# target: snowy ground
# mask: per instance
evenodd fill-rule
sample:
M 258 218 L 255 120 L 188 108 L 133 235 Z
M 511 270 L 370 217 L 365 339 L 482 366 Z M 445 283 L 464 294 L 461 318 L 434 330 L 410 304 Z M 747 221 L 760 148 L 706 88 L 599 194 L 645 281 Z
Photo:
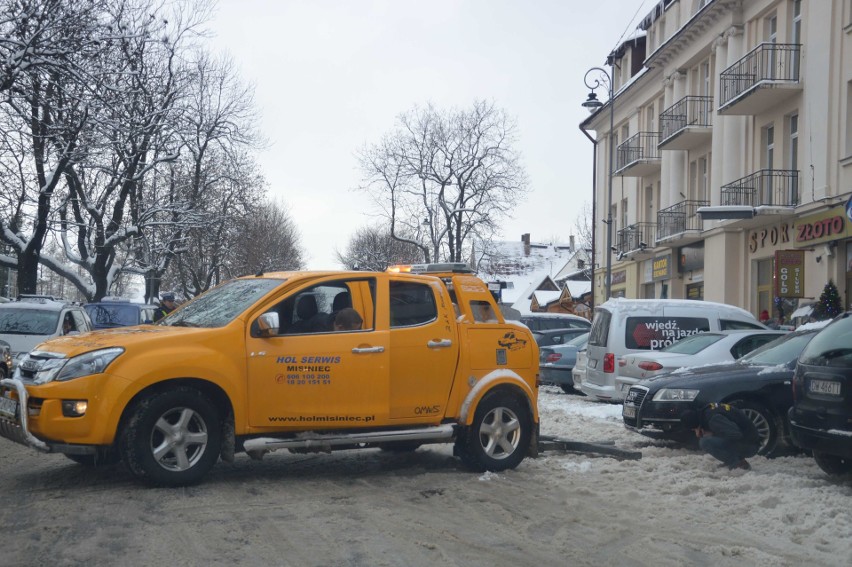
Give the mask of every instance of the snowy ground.
M 272 454 L 259 463 L 240 456 L 233 465 L 218 464 L 202 485 L 181 489 L 153 489 L 140 486 L 120 467 L 90 471 L 58 455 L 43 455 L 0 439 L 0 482 L 4 494 L 0 517 L 5 539 L 0 549 L 0 565 L 135 565 L 450 566 L 650 565 L 749 566 L 852 566 L 852 480 L 838 481 L 826 477 L 807 456 L 753 460 L 750 472 L 720 470 L 710 457 L 665 443 L 648 440 L 622 428 L 619 406 L 596 403 L 546 387 L 541 396 L 542 433 L 585 441 L 614 441 L 619 448 L 642 451 L 642 460 L 632 461 L 557 452 L 524 461 L 516 470 L 484 475 L 468 473 L 451 455 L 450 446 L 429 446 L 404 456 L 369 450 L 316 455 Z

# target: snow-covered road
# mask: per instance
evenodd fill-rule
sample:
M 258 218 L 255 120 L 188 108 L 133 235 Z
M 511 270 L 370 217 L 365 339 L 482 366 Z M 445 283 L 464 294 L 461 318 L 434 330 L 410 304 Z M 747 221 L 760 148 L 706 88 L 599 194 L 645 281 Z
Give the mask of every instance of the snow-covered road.
M 634 461 L 555 452 L 524 461 L 518 469 L 503 473 L 471 474 L 451 456 L 451 446 L 429 446 L 404 456 L 371 450 L 312 455 L 274 453 L 258 463 L 240 455 L 233 465 L 219 463 L 200 486 L 180 489 L 152 489 L 138 485 L 121 467 L 90 471 L 58 455 L 44 455 L 0 440 L 0 477 L 4 495 L 0 515 L 5 537 L 0 552 L 1 565 L 180 565 L 407 566 L 694 565 L 721 566 L 764 565 L 781 566 L 852 565 L 852 483 L 829 480 L 807 456 L 752 460 L 752 472 L 720 470 L 710 457 L 668 444 L 645 439 L 622 428 L 618 406 L 599 404 L 546 387 L 541 396 L 542 433 L 585 441 L 615 441 L 617 447 L 642 451 L 643 459 Z

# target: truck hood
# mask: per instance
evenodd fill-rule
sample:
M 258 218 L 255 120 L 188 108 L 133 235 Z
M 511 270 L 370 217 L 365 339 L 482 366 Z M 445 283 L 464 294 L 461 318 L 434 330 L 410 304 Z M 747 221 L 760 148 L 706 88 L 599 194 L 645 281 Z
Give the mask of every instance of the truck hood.
M 126 351 L 153 343 L 170 342 L 179 337 L 184 341 L 188 336 L 211 331 L 207 329 L 171 326 L 144 325 L 101 330 L 81 334 L 64 336 L 51 339 L 38 344 L 33 350 L 62 354 L 71 357 L 104 348 L 115 347 L 123 347 Z

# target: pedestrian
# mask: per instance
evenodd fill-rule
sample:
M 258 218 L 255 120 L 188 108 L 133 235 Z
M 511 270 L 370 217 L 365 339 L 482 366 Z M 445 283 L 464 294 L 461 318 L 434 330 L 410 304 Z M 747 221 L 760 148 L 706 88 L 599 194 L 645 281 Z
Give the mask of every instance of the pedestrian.
M 335 317 L 333 327 L 334 331 L 337 332 L 351 330 L 360 330 L 362 326 L 363 320 L 360 314 L 355 309 L 348 307 L 339 311 Z
M 768 310 L 762 310 L 759 316 L 759 321 L 764 324 L 766 324 L 769 320 L 769 315 Z
M 174 293 L 168 292 L 162 295 L 159 306 L 155 311 L 153 320 L 154 322 L 158 321 L 175 309 L 176 305 Z
M 754 456 L 758 452 L 760 445 L 760 436 L 754 424 L 742 410 L 728 404 L 712 403 L 698 410 L 689 410 L 681 416 L 681 423 L 685 428 L 694 430 L 701 449 L 720 461 L 731 470 L 738 469 L 749 470 L 751 467 L 746 458 Z

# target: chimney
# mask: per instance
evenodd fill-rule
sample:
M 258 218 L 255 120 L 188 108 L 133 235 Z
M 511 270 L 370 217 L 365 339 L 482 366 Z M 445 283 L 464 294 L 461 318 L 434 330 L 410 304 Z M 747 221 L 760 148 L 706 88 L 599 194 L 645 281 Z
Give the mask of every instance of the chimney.
M 571 251 L 572 252 L 576 251 L 575 250 L 575 236 L 573 235 L 572 234 L 569 238 L 569 243 Z
M 524 245 L 524 254 L 525 256 L 529 256 L 530 252 L 530 233 L 525 233 L 524 235 L 523 233 L 521 239 Z

